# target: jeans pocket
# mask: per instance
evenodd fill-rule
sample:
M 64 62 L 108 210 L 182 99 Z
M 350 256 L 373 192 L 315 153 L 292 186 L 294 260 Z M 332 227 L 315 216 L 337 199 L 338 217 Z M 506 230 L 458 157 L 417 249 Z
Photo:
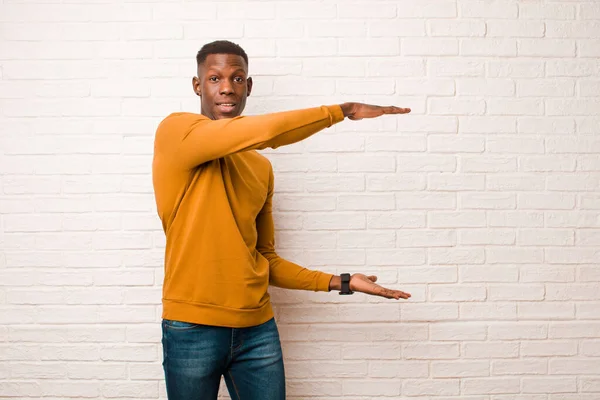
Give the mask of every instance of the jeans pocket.
M 163 324 L 168 328 L 174 330 L 187 330 L 196 328 L 202 326 L 201 324 L 198 324 L 180 321 L 173 320 L 163 319 Z

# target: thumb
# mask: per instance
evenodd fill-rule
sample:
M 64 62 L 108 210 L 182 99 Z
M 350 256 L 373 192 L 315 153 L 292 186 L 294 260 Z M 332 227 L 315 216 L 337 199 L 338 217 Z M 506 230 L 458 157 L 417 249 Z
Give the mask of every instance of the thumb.
M 378 276 L 370 275 L 372 276 L 368 276 L 368 279 L 372 281 L 372 282 L 376 282 L 378 278 L 376 277 Z

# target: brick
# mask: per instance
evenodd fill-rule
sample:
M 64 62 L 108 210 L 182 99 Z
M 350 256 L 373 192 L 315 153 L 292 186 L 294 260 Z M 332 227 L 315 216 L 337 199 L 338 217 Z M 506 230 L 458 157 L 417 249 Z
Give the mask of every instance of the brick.
M 492 375 L 496 376 L 501 375 L 543 375 L 547 374 L 548 368 L 548 362 L 544 360 L 494 360 L 492 363 Z
M 600 341 L 596 340 L 585 340 L 581 341 L 581 348 L 580 352 L 583 356 L 594 357 L 598 357 L 600 354 Z
M 589 338 L 598 337 L 600 330 L 600 322 L 576 321 L 569 321 L 567 322 L 551 322 L 549 328 L 549 338 L 554 339 L 577 338 Z
M 515 85 L 514 81 L 507 79 L 493 79 L 471 78 L 462 78 L 457 80 L 457 95 L 476 96 L 492 96 L 496 97 L 511 96 L 515 96 Z
M 547 227 L 563 227 L 586 228 L 595 228 L 600 227 L 599 213 L 591 211 L 586 212 L 566 211 L 555 211 L 546 213 Z
M 487 36 L 492 37 L 538 37 L 540 38 L 544 36 L 544 23 L 540 21 L 519 21 L 515 20 L 511 21 L 501 20 L 489 20 L 486 22 L 487 32 Z
M 387 175 L 379 177 L 376 176 L 367 178 L 367 187 L 369 191 L 391 191 L 425 190 L 426 186 L 425 178 L 421 176 L 399 175 Z
M 454 86 L 454 81 L 447 79 L 412 79 L 403 78 L 396 81 L 397 91 L 405 95 L 453 95 L 455 92 Z
M 428 107 L 431 113 L 435 115 L 460 115 L 458 116 L 467 115 L 484 115 L 486 107 L 484 100 L 459 100 L 447 98 L 430 98 L 428 101 Z
M 486 288 L 477 286 L 472 286 L 462 285 L 458 286 L 454 285 L 431 285 L 429 289 L 430 297 L 431 301 L 481 301 L 486 299 Z
M 455 248 L 453 249 L 438 248 L 434 249 L 429 249 L 428 258 L 431 262 L 439 265 L 450 264 L 483 264 L 485 259 L 484 249 L 478 248 Z
M 378 7 L 374 7 L 369 3 L 350 3 L 338 8 L 338 18 L 343 19 L 364 19 L 377 18 L 386 19 L 395 18 L 397 15 L 397 7 L 394 3 L 382 4 Z
M 575 19 L 576 10 L 574 5 L 564 4 L 552 4 L 544 5 L 532 3 L 519 4 L 519 14 L 520 18 L 529 19 L 535 19 L 566 20 Z
M 429 326 L 430 334 L 430 339 L 434 341 L 485 340 L 487 336 L 487 325 L 480 323 L 467 323 L 461 322 L 460 324 L 451 322 L 440 322 Z M 463 363 L 451 362 L 449 364 L 456 365 L 457 367 Z M 448 370 L 456 371 L 454 369 L 449 366 Z M 472 365 L 474 364 L 468 361 L 467 365 Z M 479 376 L 488 376 L 484 372 L 484 375 L 476 375 Z M 435 362 L 432 365 L 435 371 Z M 435 372 L 433 376 L 436 376 Z
M 596 22 L 580 21 L 575 22 L 555 21 L 550 20 L 545 23 L 546 27 L 546 37 L 571 38 L 597 38 L 600 34 L 600 23 Z
M 362 38 L 358 39 L 339 39 L 339 54 L 343 56 L 392 56 L 400 54 L 400 41 L 395 38 Z
M 325 5 L 314 3 L 308 5 L 302 2 L 288 2 L 288 3 L 277 5 L 277 16 L 283 19 L 331 19 L 336 17 L 336 9 L 335 5 Z
M 465 245 L 514 245 L 516 241 L 516 233 L 510 230 L 494 229 L 462 229 L 459 235 L 458 243 Z M 471 208 L 480 208 L 476 204 Z
M 418 380 L 407 379 L 402 384 L 402 393 L 403 393 L 409 396 L 434 395 L 458 395 L 460 391 L 459 379 L 442 379 L 438 380 L 434 379 Z
M 572 157 L 558 156 L 553 155 L 549 156 L 538 156 L 522 157 L 520 165 L 521 171 L 526 172 L 570 172 L 575 170 L 576 163 L 576 159 Z M 553 206 L 557 206 L 554 201 Z M 535 196 L 537 195 L 533 194 L 531 195 Z
M 450 56 L 459 54 L 459 44 L 456 39 L 442 38 L 403 38 L 401 41 L 401 54 L 405 56 Z
M 561 266 L 545 266 L 533 265 L 529 266 L 525 265 L 520 267 L 520 279 L 524 282 L 573 282 L 575 279 L 575 268 L 567 265 Z
M 485 155 L 487 156 L 461 156 L 460 172 L 464 172 L 517 172 L 517 161 L 516 157 L 491 156 Z
M 465 56 L 494 56 L 507 57 L 511 56 L 513 57 L 517 55 L 517 43 L 515 39 L 503 39 L 481 38 L 471 38 L 467 39 L 461 39 L 460 44 L 460 55 Z
M 536 134 L 542 134 L 546 133 L 551 134 L 570 134 L 575 133 L 575 121 L 571 118 L 555 117 L 551 118 L 547 117 L 521 117 L 523 118 L 518 118 L 517 127 L 519 133 Z
M 494 394 L 499 393 L 503 394 L 510 393 L 520 393 L 520 380 L 515 378 L 465 378 L 461 380 L 461 393 L 466 395 L 481 394 Z
M 458 357 L 459 352 L 459 348 L 458 344 L 450 343 L 427 343 L 425 344 L 407 344 L 403 346 L 403 356 L 408 359 L 445 359 Z
M 401 304 L 401 321 L 407 322 L 410 321 L 441 321 L 454 320 L 458 319 L 458 304 Z
M 282 57 L 317 57 L 330 56 L 336 53 L 336 43 L 335 39 L 282 39 L 277 41 L 277 54 Z
M 444 57 L 444 60 L 437 60 L 433 59 L 427 63 L 428 69 L 428 75 L 434 77 L 481 77 L 485 76 L 485 64 L 483 61 L 475 60 L 470 60 L 463 58 Z
M 472 191 L 483 190 L 485 184 L 484 177 L 480 175 L 453 174 L 443 175 L 431 175 L 428 180 L 428 189 L 436 191 Z
M 544 107 L 542 102 L 538 99 L 513 99 L 509 100 L 501 99 L 496 99 L 492 98 L 487 102 L 488 112 L 491 115 L 523 115 L 527 116 L 544 115 Z
M 459 16 L 467 18 L 478 18 L 482 17 L 495 18 L 516 18 L 518 12 L 516 4 L 506 4 L 499 1 L 474 1 L 464 4 L 460 4 L 459 9 Z
M 387 57 L 383 58 L 371 57 L 367 61 L 367 76 L 380 76 L 403 77 L 407 77 L 412 78 L 426 75 L 425 62 L 423 59 L 411 59 L 404 57 Z M 332 76 L 338 76 L 340 73 L 340 69 L 332 70 Z M 327 69 L 327 65 L 323 65 L 322 67 L 323 61 L 319 59 L 319 68 Z M 341 70 L 344 70 L 348 68 L 342 68 Z
M 572 230 L 560 230 L 556 229 L 552 230 L 534 229 L 524 229 L 519 231 L 517 238 L 517 244 L 521 246 L 566 246 L 575 244 L 574 233 Z
M 390 210 L 395 208 L 395 203 L 393 195 L 339 195 L 337 201 L 337 208 L 342 211 L 357 210 Z
M 465 358 L 517 358 L 519 347 L 518 343 L 487 342 L 485 343 L 468 342 L 462 344 L 463 353 Z
M 519 141 L 518 149 L 520 154 L 543 153 L 544 151 L 544 143 L 543 139 L 533 138 L 523 138 L 517 139 L 513 137 L 503 137 L 498 134 L 495 138 L 487 140 L 486 145 L 487 150 L 492 153 L 511 153 Z
M 524 357 L 533 357 L 556 356 L 574 356 L 577 352 L 577 343 L 573 341 L 541 340 L 534 340 L 530 341 L 525 341 L 521 343 L 521 355 Z
M 456 206 L 456 197 L 454 193 L 433 192 L 426 194 L 417 192 L 413 193 L 407 192 L 397 196 L 396 201 L 396 208 L 400 210 L 413 209 L 454 209 Z
M 543 57 L 574 57 L 576 52 L 575 42 L 571 40 L 561 39 L 520 39 L 518 45 L 518 56 Z
M 423 265 L 425 260 L 425 254 L 423 249 L 401 249 L 399 250 L 383 250 L 373 251 L 367 250 L 367 264 L 384 266 L 389 265 Z
M 462 21 L 458 20 L 445 20 L 442 19 L 438 20 L 428 20 L 427 23 L 428 32 L 430 36 L 468 37 L 480 37 L 485 35 L 486 27 L 483 21 L 466 20 Z
M 369 212 L 367 216 L 367 227 L 377 229 L 389 229 L 412 228 L 424 228 L 426 225 L 426 217 L 425 212 L 416 212 L 412 211 L 408 212 L 397 212 Z
M 465 303 L 460 305 L 460 320 L 509 320 L 516 319 L 517 315 L 517 309 L 515 303 L 507 303 L 495 302 L 490 304 L 482 303 Z
M 569 319 L 573 319 L 575 315 L 574 305 L 570 304 L 566 304 L 553 302 L 538 303 L 523 303 L 518 305 L 518 316 L 524 318 L 534 320 L 539 319 L 544 320 L 553 319 L 551 320 Z M 553 300 L 552 298 L 547 300 Z
M 397 156 L 397 171 L 412 172 L 455 172 L 457 163 L 455 156 L 441 155 L 421 156 L 423 155 L 406 155 L 406 156 Z
M 447 212 L 438 212 L 434 211 L 429 213 L 429 226 L 433 228 L 468 228 L 485 227 L 485 213 L 480 211 Z
M 490 324 L 488 331 L 489 340 L 513 340 L 524 339 L 528 340 L 535 339 L 543 339 L 547 338 L 548 328 L 546 324 L 525 322 L 518 322 L 514 323 L 498 323 Z
M 549 393 L 547 392 L 556 393 L 569 393 L 577 391 L 577 385 L 576 378 L 553 376 L 555 377 L 523 378 L 522 385 L 522 389 L 524 393 Z
M 343 393 L 345 398 L 348 395 L 365 396 L 363 395 L 397 396 L 400 392 L 400 384 L 401 383 L 387 380 L 381 381 L 376 381 L 370 380 L 366 381 L 356 380 L 346 381 L 342 382 L 342 389 L 341 393 Z
M 554 79 L 552 80 L 521 81 L 517 82 L 517 94 L 522 97 L 572 97 L 575 93 L 575 81 L 568 79 Z
M 346 231 L 338 233 L 338 246 L 341 248 L 359 248 L 363 247 L 370 248 L 389 248 L 394 247 L 395 241 L 395 236 L 394 232 L 389 230 L 375 231 L 370 230 L 368 231 Z
M 398 272 L 398 281 L 405 283 L 448 283 L 457 281 L 457 271 L 456 267 L 450 266 L 444 266 L 442 267 L 421 267 L 401 268 Z
M 467 137 L 457 137 L 454 135 L 428 135 L 428 145 L 430 152 L 439 153 L 482 153 L 485 148 L 483 138 Z
M 400 247 L 434 247 L 439 246 L 443 247 L 456 245 L 456 233 L 450 230 L 416 230 L 413 229 L 409 230 L 401 230 L 396 232 L 396 244 Z
M 369 376 L 379 378 L 389 378 L 393 377 L 406 378 L 427 378 L 429 374 L 428 371 L 428 363 L 423 361 L 414 361 L 404 360 L 401 364 L 394 361 L 373 361 L 369 362 Z
M 546 66 L 546 75 L 549 77 L 581 77 L 596 76 L 600 70 L 600 63 L 589 60 L 557 60 L 547 61 Z
M 498 190 L 507 191 L 505 190 L 522 191 L 540 191 L 544 190 L 545 186 L 544 180 L 530 174 L 497 174 L 493 175 L 490 175 L 486 181 L 487 189 L 493 191 Z
M 487 69 L 490 77 L 499 78 L 527 78 L 544 77 L 544 63 L 541 61 L 511 61 L 510 62 L 506 61 L 487 61 Z
M 600 44 L 600 40 L 592 40 L 582 39 L 578 41 L 578 45 L 579 53 L 580 57 L 585 57 L 596 58 L 600 56 L 600 52 L 599 48 Z M 596 37 L 598 36 L 593 36 Z
M 470 192 L 472 193 L 459 194 L 459 209 L 515 209 L 516 201 L 514 196 L 510 194 L 506 194 L 478 192 Z
M 190 7 L 197 8 L 198 13 L 194 15 L 194 20 L 199 13 L 204 18 L 211 19 L 215 17 L 214 12 L 216 10 L 216 18 L 221 19 L 252 20 L 257 19 L 264 20 L 262 19 L 270 20 L 276 18 L 276 5 L 271 3 L 259 3 L 255 4 L 241 3 L 226 3 L 212 4 L 203 2 L 199 4 L 189 3 L 183 3 L 183 11 L 188 15 L 189 11 L 184 7 Z M 163 4 L 160 9 L 161 13 L 165 8 L 168 12 L 177 8 L 172 4 Z
M 404 19 L 402 20 L 385 20 L 370 22 L 368 28 L 369 36 L 374 37 L 387 37 L 391 36 L 404 37 L 421 37 L 426 35 L 425 21 L 419 20 Z M 345 35 L 346 36 L 353 36 L 358 32 L 359 36 L 361 31 L 357 29 L 354 29 L 354 33 Z
M 398 7 L 397 14 L 399 18 L 444 18 L 455 17 L 457 16 L 456 5 L 453 1 L 441 0 L 443 1 L 434 1 L 428 0 L 420 2 L 418 5 L 408 0 L 402 0 L 398 2 Z

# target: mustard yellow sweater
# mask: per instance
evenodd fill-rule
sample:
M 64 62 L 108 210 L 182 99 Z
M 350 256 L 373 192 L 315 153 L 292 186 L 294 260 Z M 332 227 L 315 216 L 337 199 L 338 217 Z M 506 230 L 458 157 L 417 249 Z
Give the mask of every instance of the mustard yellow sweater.
M 234 327 L 247 327 L 267 322 L 273 315 L 267 288 L 269 284 L 285 288 L 319 291 L 328 291 L 332 275 L 306 269 L 279 257 L 274 249 L 274 228 L 272 216 L 272 199 L 274 184 L 272 167 L 270 161 L 253 150 L 277 147 L 297 142 L 344 119 L 340 106 L 324 106 L 315 108 L 256 116 L 241 116 L 230 119 L 212 120 L 200 114 L 186 113 L 174 113 L 165 118 L 157 128 L 154 145 L 153 182 L 158 213 L 166 236 L 165 273 L 163 288 L 163 318 L 207 325 Z

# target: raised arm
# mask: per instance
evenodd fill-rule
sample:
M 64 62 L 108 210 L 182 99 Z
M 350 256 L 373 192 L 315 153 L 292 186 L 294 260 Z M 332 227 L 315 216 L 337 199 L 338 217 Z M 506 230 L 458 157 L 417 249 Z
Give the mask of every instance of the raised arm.
M 341 121 L 346 117 L 352 120 L 378 117 L 385 114 L 402 114 L 410 112 L 409 108 L 385 107 L 356 103 L 345 103 L 340 105 L 326 106 L 254 116 L 241 116 L 233 118 L 213 120 L 201 114 L 183 113 L 174 113 L 165 118 L 157 128 L 155 150 L 171 160 L 171 162 L 184 168 L 190 169 L 209 161 L 242 151 L 273 148 L 298 142 L 321 130 Z
M 168 157 L 183 168 L 191 169 L 201 164 L 232 154 L 243 151 L 277 147 L 294 143 L 302 140 L 323 129 L 343 120 L 344 116 L 341 106 L 335 105 L 254 116 L 240 116 L 235 118 L 212 120 L 200 114 L 182 113 L 172 114 L 162 121 L 157 130 L 155 146 L 157 151 Z

